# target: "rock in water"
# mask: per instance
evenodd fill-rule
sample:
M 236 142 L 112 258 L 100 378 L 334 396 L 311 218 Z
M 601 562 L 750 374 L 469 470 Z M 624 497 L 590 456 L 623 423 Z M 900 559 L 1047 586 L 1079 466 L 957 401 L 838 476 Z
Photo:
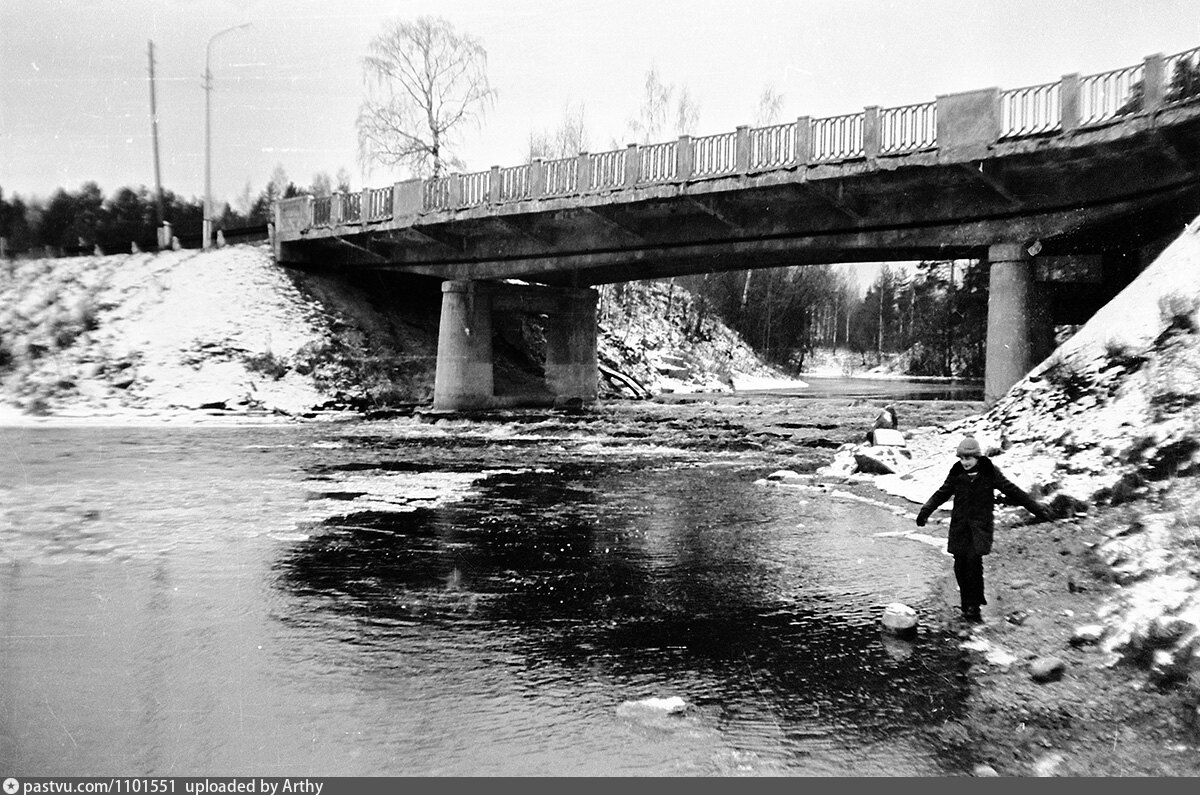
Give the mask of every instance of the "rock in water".
M 633 702 L 635 704 L 649 709 L 662 711 L 668 714 L 682 712 L 686 706 L 686 702 L 681 697 L 675 696 L 663 698 L 656 698 L 652 697 Z
M 905 438 L 902 433 L 896 430 L 881 428 L 877 428 L 872 433 L 872 444 L 882 446 L 891 446 L 906 447 L 907 445 Z
M 916 610 L 902 603 L 890 603 L 885 607 L 881 620 L 884 627 L 890 632 L 898 636 L 915 634 L 918 620 Z
M 1041 657 L 1034 660 L 1030 665 L 1030 675 L 1033 680 L 1040 683 L 1056 681 L 1062 678 L 1066 666 L 1064 661 L 1056 657 Z

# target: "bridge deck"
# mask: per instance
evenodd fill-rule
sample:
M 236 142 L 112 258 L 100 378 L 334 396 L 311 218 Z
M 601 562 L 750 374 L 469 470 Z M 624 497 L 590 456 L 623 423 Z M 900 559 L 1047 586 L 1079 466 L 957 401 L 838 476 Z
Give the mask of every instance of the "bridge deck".
M 802 129 L 820 138 L 822 120 L 726 134 L 731 154 L 718 169 L 704 159 L 704 139 L 679 139 L 667 159 L 662 144 L 625 150 L 622 171 L 605 166 L 602 154 L 530 166 L 515 192 L 510 168 L 424 181 L 415 180 L 322 201 L 307 196 L 277 204 L 276 247 L 280 262 L 318 267 L 383 268 L 455 280 L 514 278 L 535 282 L 579 286 L 713 271 L 812 263 L 981 257 L 992 243 L 1037 243 L 1044 254 L 1094 253 L 1135 248 L 1178 227 L 1200 212 L 1200 97 L 1171 97 L 1144 90 L 1137 109 L 1082 107 L 1077 76 L 1056 84 L 1060 113 L 1038 120 L 1024 111 L 1047 86 L 1003 92 L 996 89 L 938 98 L 917 134 L 900 136 L 888 126 L 889 112 L 868 109 L 856 145 L 832 154 L 823 140 L 803 141 Z M 1178 56 L 1147 58 L 1143 78 L 1160 75 L 1184 56 L 1200 60 L 1200 48 Z M 1128 80 L 1128 69 L 1094 77 Z

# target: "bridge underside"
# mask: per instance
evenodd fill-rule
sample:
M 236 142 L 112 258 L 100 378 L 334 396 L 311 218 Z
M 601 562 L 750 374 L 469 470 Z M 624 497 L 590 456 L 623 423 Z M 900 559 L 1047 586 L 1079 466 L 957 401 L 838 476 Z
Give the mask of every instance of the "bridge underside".
M 1005 263 L 993 268 L 986 394 L 995 399 L 1046 353 L 1047 328 L 1054 323 L 1081 323 L 1136 276 L 1145 258 L 1200 213 L 1200 112 L 1170 118 L 1168 113 L 1111 127 L 1073 133 L 1065 146 L 1062 135 L 1000 142 L 972 152 L 937 151 L 704 180 L 429 213 L 378 223 L 306 230 L 301 240 L 276 244 L 281 263 L 325 269 L 382 269 L 429 276 L 456 283 L 515 280 L 569 288 L 717 271 L 848 262 L 979 259 Z M 1102 262 L 1103 281 L 1088 286 L 1032 288 L 1034 254 L 1038 257 L 1087 256 Z

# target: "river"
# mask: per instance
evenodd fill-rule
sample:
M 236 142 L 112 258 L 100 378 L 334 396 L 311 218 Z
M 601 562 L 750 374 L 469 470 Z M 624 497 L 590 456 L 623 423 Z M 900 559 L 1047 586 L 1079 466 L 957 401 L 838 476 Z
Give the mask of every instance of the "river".
M 973 763 L 940 752 L 935 730 L 961 712 L 967 687 L 957 638 L 925 622 L 914 640 L 896 640 L 880 630 L 881 608 L 899 600 L 926 614 L 936 606 L 935 582 L 947 573 L 947 558 L 936 547 L 889 535 L 912 522 L 865 500 L 763 480 L 778 463 L 752 446 L 699 442 L 695 430 L 635 409 L 575 413 L 515 412 L 482 419 L 413 417 L 342 422 L 0 427 L 0 775 L 625 776 L 958 775 Z M 645 700 L 673 698 L 687 706 L 673 714 Z

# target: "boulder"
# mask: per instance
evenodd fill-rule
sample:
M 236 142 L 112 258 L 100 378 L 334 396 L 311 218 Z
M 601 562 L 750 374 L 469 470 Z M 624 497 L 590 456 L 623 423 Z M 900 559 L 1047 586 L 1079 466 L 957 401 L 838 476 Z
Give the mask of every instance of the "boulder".
M 1030 666 L 1031 678 L 1036 682 L 1049 682 L 1061 679 L 1066 666 L 1064 661 L 1056 657 L 1041 657 L 1033 661 Z
M 863 445 L 855 451 L 854 456 L 856 471 L 866 474 L 893 474 L 905 469 L 910 465 L 909 454 L 907 449 L 894 446 L 874 445 Z
M 876 428 L 871 433 L 871 438 L 872 444 L 880 446 L 892 446 L 905 447 L 907 443 L 904 436 L 900 431 L 886 428 Z
M 617 714 L 623 718 L 638 721 L 653 723 L 664 717 L 681 715 L 685 712 L 687 705 L 683 698 L 676 696 L 668 697 L 651 697 L 638 700 L 631 700 L 623 702 L 617 707 Z
M 1101 624 L 1091 624 L 1077 627 L 1074 631 L 1070 641 L 1071 645 L 1076 646 L 1085 646 L 1098 644 L 1102 638 L 1105 632 L 1105 626 Z
M 888 632 L 901 637 L 915 634 L 918 621 L 917 612 L 912 608 L 902 603 L 896 602 L 885 606 L 881 619 L 881 623 Z

